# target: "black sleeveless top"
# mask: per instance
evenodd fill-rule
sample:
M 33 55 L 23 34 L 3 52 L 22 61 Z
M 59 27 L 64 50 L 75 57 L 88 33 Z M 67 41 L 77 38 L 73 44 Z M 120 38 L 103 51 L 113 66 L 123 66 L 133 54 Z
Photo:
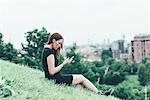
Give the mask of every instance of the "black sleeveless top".
M 49 79 L 53 79 L 53 76 L 59 76 L 60 72 L 59 72 L 52 76 L 52 74 L 51 76 L 48 70 L 47 57 L 51 54 L 55 55 L 54 56 L 55 62 L 55 67 L 59 66 L 58 65 L 58 59 L 56 57 L 56 50 L 54 49 L 48 48 L 44 48 L 42 52 L 42 57 L 41 55 L 42 59 L 41 57 L 42 61 L 43 68 L 45 75 L 45 77 Z

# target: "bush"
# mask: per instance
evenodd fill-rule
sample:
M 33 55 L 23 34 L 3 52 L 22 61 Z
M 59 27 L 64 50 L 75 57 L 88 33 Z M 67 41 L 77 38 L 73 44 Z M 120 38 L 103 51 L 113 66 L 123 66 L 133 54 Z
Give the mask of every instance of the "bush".
M 148 62 L 147 62 L 144 64 L 140 64 L 139 67 L 139 72 L 138 73 L 140 84 L 144 86 L 147 85 L 149 85 L 150 83 L 150 61 Z
M 117 87 L 114 92 L 113 95 L 116 97 L 118 97 L 124 100 L 124 99 L 127 100 L 141 100 L 144 96 L 144 91 L 143 93 L 142 89 L 138 89 L 136 86 L 136 88 L 130 87 L 129 83 L 128 85 L 126 84 L 127 85 L 121 84 L 118 86 Z
M 4 77 L 3 79 L 1 75 L 0 78 L 0 97 L 6 97 L 15 95 L 15 93 L 13 89 L 12 90 L 11 81 L 9 80 L 5 80 Z
M 107 84 L 112 85 L 116 85 L 121 82 L 125 79 L 125 74 L 119 72 L 115 72 L 109 71 L 104 78 L 104 83 Z

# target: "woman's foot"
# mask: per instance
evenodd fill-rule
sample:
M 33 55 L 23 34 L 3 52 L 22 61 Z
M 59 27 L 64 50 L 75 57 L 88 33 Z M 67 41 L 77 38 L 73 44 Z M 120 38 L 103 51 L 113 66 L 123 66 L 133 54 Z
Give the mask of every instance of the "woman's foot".
M 98 94 L 102 95 L 106 95 L 107 96 L 112 94 L 113 92 L 113 90 L 112 89 L 108 89 L 110 90 L 102 91 L 103 90 L 98 91 Z

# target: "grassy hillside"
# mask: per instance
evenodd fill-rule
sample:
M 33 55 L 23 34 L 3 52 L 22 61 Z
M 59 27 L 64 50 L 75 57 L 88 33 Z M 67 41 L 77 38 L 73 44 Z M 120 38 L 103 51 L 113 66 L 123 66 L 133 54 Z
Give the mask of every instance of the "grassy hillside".
M 15 92 L 20 92 L 17 95 L 4 98 L 0 98 L 0 99 L 9 100 L 116 100 L 117 98 L 110 96 L 105 96 L 97 95 L 91 92 L 79 87 L 69 86 L 61 85 L 57 85 L 52 81 L 45 79 L 44 76 L 43 72 L 41 72 L 41 71 L 29 68 L 26 66 L 18 65 L 5 61 L 0 60 L 0 76 L 3 76 L 5 79 L 10 80 L 11 80 L 12 87 Z

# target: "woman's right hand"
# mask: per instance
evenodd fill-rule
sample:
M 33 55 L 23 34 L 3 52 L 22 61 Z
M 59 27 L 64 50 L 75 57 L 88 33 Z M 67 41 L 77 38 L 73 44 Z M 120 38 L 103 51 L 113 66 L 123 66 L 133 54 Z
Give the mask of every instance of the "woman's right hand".
M 70 64 L 72 60 L 72 59 L 71 59 L 68 58 L 64 60 L 63 64 L 65 65 L 66 64 Z

